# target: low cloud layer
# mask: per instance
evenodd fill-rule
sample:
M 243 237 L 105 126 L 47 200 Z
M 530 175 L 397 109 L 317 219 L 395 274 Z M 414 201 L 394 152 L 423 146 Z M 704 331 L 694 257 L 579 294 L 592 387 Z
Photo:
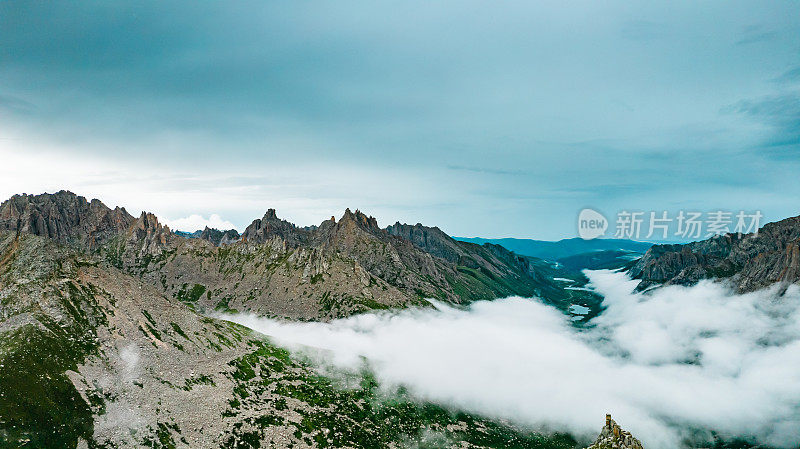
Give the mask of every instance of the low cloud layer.
M 228 318 L 276 338 L 282 344 L 300 351 L 304 345 L 328 349 L 325 362 L 345 369 L 358 367 L 366 356 L 380 381 L 389 386 L 403 385 L 422 398 L 540 428 L 566 430 L 587 438 L 597 433 L 607 411 L 651 449 L 679 447 L 685 437 L 704 438 L 696 431 L 709 428 L 727 437 L 756 438 L 760 443 L 783 447 L 796 447 L 800 442 L 800 291 L 793 286 L 784 297 L 776 298 L 771 290 L 737 296 L 720 284 L 704 282 L 694 287 L 667 287 L 648 294 L 631 293 L 635 284 L 622 273 L 602 271 L 590 273 L 591 285 L 605 297 L 606 311 L 594 320 L 594 327 L 582 330 L 572 327 L 563 314 L 534 300 L 516 297 L 473 304 L 468 311 L 437 304 L 437 310 L 409 310 L 393 313 L 368 314 L 328 323 L 285 323 L 243 315 Z

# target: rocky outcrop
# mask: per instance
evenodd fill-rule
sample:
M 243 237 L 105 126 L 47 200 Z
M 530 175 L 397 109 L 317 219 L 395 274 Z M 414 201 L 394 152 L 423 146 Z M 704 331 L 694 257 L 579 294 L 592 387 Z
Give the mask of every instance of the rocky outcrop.
M 23 232 L 50 238 L 62 244 L 75 244 L 83 247 L 96 248 L 105 243 L 131 226 L 135 219 L 123 208 L 110 209 L 98 200 L 87 201 L 84 197 L 63 190 L 54 194 L 32 195 L 23 194 L 14 196 L 0 204 L 0 230 Z
M 612 419 L 610 414 L 607 414 L 605 424 L 594 444 L 586 449 L 643 449 L 642 444 L 628 432 L 624 430 Z
M 628 269 L 633 278 L 642 280 L 636 289 L 643 290 L 658 285 L 690 285 L 707 278 L 729 279 L 739 292 L 753 291 L 779 282 L 785 287 L 800 280 L 800 217 L 795 217 L 764 225 L 757 234 L 729 234 L 683 245 L 655 245 Z
M 128 240 L 135 242 L 145 242 L 146 246 L 152 247 L 161 245 L 165 245 L 175 236 L 166 225 L 162 225 L 154 214 L 146 212 L 142 212 L 140 216 L 133 223 L 128 232 Z

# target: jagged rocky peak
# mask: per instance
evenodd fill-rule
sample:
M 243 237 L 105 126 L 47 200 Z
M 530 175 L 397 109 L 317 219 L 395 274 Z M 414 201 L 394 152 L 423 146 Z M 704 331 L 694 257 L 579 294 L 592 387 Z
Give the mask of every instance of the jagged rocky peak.
M 162 225 L 158 220 L 156 216 L 150 212 L 142 211 L 138 219 L 134 222 L 135 228 L 140 230 L 147 231 L 158 231 L 165 228 L 168 229 L 167 225 Z
M 354 213 L 351 209 L 347 208 L 339 221 L 329 220 L 323 221 L 313 236 L 313 241 L 317 244 L 330 248 L 336 248 L 340 251 L 351 252 L 357 246 L 367 245 L 371 242 L 382 242 L 376 248 L 389 245 L 391 239 L 387 232 L 379 227 L 376 218 L 365 214 L 356 208 Z M 358 251 L 368 249 L 363 247 Z
M 295 246 L 306 241 L 308 232 L 285 220 L 278 218 L 275 209 L 270 208 L 261 219 L 254 220 L 245 230 L 241 236 L 241 240 L 251 243 L 263 243 L 277 237 L 281 238 L 291 245 Z
M 172 233 L 168 226 L 160 223 L 155 215 L 151 213 L 143 211 L 130 228 L 130 233 L 128 237 L 129 241 L 142 241 L 147 245 L 163 245 L 172 239 L 175 234 Z
M 353 212 L 347 207 L 343 216 L 340 220 L 339 225 L 347 221 L 352 221 L 364 228 L 373 231 L 380 231 L 376 218 L 372 216 L 368 216 L 357 209 Z
M 644 449 L 641 443 L 637 438 L 633 437 L 631 433 L 624 430 L 612 419 L 610 414 L 607 414 L 605 424 L 594 444 L 586 449 Z
M 112 237 L 129 228 L 135 219 L 123 208 L 110 209 L 97 199 L 88 202 L 85 197 L 63 190 L 53 194 L 27 195 L 14 195 L 0 205 L 0 230 L 23 232 L 51 238 L 61 243 L 71 243 L 92 248 L 99 246 Z

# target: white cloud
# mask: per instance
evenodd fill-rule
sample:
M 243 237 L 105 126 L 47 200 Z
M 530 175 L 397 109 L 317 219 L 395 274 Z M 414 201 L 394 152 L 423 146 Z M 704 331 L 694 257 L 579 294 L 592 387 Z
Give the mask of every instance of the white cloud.
M 214 228 L 222 230 L 236 229 L 235 225 L 229 221 L 224 220 L 217 214 L 212 214 L 207 218 L 204 217 L 198 214 L 193 214 L 186 217 L 171 220 L 166 218 L 162 220 L 170 229 L 191 232 L 204 229 L 205 227 Z
M 421 397 L 533 426 L 567 430 L 587 438 L 596 434 L 607 411 L 652 449 L 674 448 L 694 430 L 713 429 L 727 436 L 756 437 L 761 443 L 794 448 L 800 443 L 800 293 L 794 286 L 783 298 L 775 301 L 772 290 L 736 296 L 720 284 L 705 282 L 691 288 L 667 287 L 649 294 L 631 293 L 634 283 L 618 272 L 592 272 L 592 285 L 605 296 L 606 312 L 595 320 L 595 327 L 582 330 L 572 327 L 563 314 L 532 299 L 515 298 L 476 303 L 468 310 L 456 310 L 440 304 L 438 310 L 409 310 L 393 313 L 368 314 L 328 323 L 285 323 L 241 314 L 231 319 L 276 338 L 279 342 L 300 351 L 303 345 L 330 349 L 325 361 L 346 369 L 358 366 L 362 355 L 367 358 L 381 381 L 389 385 L 404 385 Z
M 242 229 L 270 208 L 276 209 L 278 216 L 301 226 L 318 224 L 334 215 L 338 217 L 348 208 L 358 208 L 377 217 L 382 227 L 397 220 L 413 222 L 426 219 L 418 213 L 424 210 L 438 210 L 456 188 L 438 186 L 435 177 L 412 171 L 328 164 L 276 165 L 266 167 L 254 164 L 248 167 L 230 165 L 222 168 L 187 167 L 170 164 L 153 165 L 151 161 L 131 161 L 123 158 L 75 156 L 76 149 L 68 146 L 32 141 L 21 135 L 3 140 L 3 135 L 11 132 L 0 126 L 0 202 L 18 193 L 38 194 L 66 189 L 90 199 L 97 198 L 110 207 L 123 206 L 135 217 L 142 211 L 152 212 L 174 229 L 170 216 L 188 220 L 176 229 L 183 230 L 182 226 L 204 226 L 204 221 L 188 219 L 195 215 L 213 220 L 213 214 L 223 215 L 226 229 Z

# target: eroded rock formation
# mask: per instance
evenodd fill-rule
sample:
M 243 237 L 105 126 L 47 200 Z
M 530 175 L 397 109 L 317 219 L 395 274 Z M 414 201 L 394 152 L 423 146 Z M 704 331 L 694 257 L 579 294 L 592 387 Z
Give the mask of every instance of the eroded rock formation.
M 612 419 L 610 414 L 607 414 L 605 424 L 594 444 L 586 449 L 644 449 L 639 440 L 633 437 L 631 433 L 624 430 Z

